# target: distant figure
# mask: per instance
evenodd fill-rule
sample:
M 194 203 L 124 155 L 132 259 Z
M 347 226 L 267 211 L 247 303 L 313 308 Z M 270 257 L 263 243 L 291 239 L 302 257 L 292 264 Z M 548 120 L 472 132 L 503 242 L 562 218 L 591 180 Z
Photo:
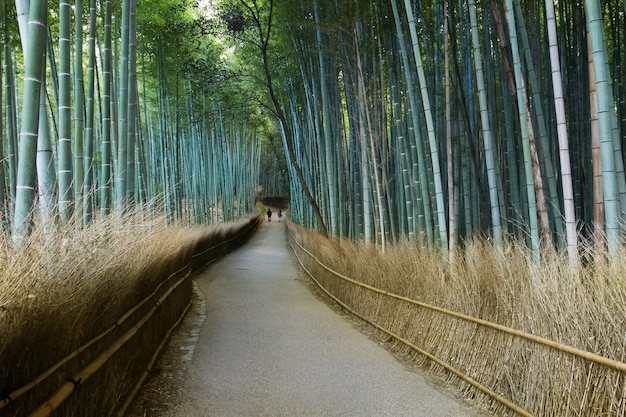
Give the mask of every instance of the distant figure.
M 282 218 L 282 209 L 279 209 L 278 213 L 277 217 L 278 215 L 278 221 L 280 222 Z
M 268 221 L 272 221 L 271 220 L 272 213 L 270 207 L 269 209 L 268 207 L 267 212 Z

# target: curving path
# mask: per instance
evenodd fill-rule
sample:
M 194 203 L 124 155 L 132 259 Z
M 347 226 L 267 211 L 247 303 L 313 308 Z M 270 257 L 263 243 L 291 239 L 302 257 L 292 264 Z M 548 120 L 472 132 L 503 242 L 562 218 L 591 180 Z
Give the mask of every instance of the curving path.
M 430 417 L 475 416 L 480 415 L 444 389 L 435 385 L 431 378 L 408 368 L 313 295 L 294 265 L 287 247 L 284 222 L 273 221 L 260 224 L 259 230 L 247 244 L 211 267 L 196 283 L 205 296 L 206 318 L 199 334 L 181 393 L 180 401 L 165 414 L 169 417 L 291 416 L 419 416 Z

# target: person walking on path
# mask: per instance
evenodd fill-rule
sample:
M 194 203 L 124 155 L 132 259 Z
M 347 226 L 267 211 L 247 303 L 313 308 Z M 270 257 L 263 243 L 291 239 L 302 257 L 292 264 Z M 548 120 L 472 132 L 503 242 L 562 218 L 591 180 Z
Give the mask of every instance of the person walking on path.
M 282 218 L 282 209 L 279 209 L 277 216 L 278 217 L 278 221 L 280 222 Z
M 272 213 L 270 208 L 268 208 L 267 211 L 267 215 L 268 221 L 272 221 L 271 220 Z

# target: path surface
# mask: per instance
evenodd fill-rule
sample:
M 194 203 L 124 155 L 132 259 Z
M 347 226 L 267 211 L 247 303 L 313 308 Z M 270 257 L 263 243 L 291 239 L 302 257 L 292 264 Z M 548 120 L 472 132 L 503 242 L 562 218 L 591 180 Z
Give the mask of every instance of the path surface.
M 436 386 L 429 377 L 416 373 L 394 358 L 390 353 L 356 329 L 313 294 L 295 267 L 287 246 L 284 223 L 274 221 L 261 223 L 259 230 L 247 244 L 211 267 L 197 282 L 205 297 L 206 315 L 182 390 L 182 398 L 174 408 L 165 414 L 169 417 L 294 416 L 314 417 L 319 416 L 420 416 L 429 417 L 476 416 L 480 415 L 444 389 Z

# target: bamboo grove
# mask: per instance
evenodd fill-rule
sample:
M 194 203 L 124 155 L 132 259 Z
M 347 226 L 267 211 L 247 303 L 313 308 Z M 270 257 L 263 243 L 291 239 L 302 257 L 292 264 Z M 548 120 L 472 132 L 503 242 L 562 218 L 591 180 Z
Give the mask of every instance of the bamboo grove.
M 475 236 L 487 236 L 499 247 L 506 238 L 525 239 L 536 261 L 553 248 L 568 254 L 571 262 L 576 264 L 582 243 L 594 243 L 614 255 L 622 243 L 626 195 L 622 146 L 626 124 L 624 46 L 626 1 L 620 0 L 544 0 L 452 0 L 320 1 L 291 0 L 282 2 L 242 0 L 227 3 L 265 34 L 272 31 L 275 41 L 268 46 L 270 62 L 281 62 L 274 69 L 280 107 L 284 110 L 283 136 L 293 140 L 295 161 L 306 175 L 303 183 L 291 169 L 291 200 L 293 217 L 307 226 L 320 227 L 319 217 L 330 236 L 344 236 L 384 245 L 406 237 L 431 247 L 452 248 Z M 322 217 L 315 216 L 316 207 L 303 198 L 302 187 L 309 187 Z
M 536 262 L 553 248 L 568 254 L 573 266 L 589 243 L 613 256 L 621 247 L 626 209 L 626 180 L 622 148 L 626 125 L 625 0 L 465 0 L 419 1 L 225 0 L 213 2 L 212 15 L 200 15 L 197 5 L 180 0 L 96 0 L 52 3 L 41 0 L 17 0 L 0 6 L 2 69 L 0 204 L 4 227 L 20 238 L 34 221 L 85 224 L 98 215 L 147 201 L 173 218 L 213 222 L 219 212 L 226 218 L 248 210 L 258 181 L 268 193 L 289 191 L 293 219 L 330 235 L 385 245 L 404 238 L 454 254 L 456 247 L 475 236 L 488 237 L 499 248 L 505 239 L 522 239 L 531 249 Z M 269 127 L 268 114 L 278 122 Z
M 27 235 L 33 224 L 40 224 L 50 230 L 59 225 L 86 226 L 96 217 L 145 205 L 147 211 L 163 213 L 172 221 L 207 223 L 233 219 L 253 210 L 260 159 L 260 143 L 256 138 L 256 127 L 249 123 L 252 107 L 241 105 L 237 113 L 232 111 L 235 102 L 223 88 L 230 74 L 219 57 L 223 50 L 209 39 L 210 24 L 201 10 L 185 0 L 157 1 L 82 0 L 53 2 L 44 0 L 0 1 L 1 36 L 0 151 L 0 211 L 4 230 L 18 240 Z

